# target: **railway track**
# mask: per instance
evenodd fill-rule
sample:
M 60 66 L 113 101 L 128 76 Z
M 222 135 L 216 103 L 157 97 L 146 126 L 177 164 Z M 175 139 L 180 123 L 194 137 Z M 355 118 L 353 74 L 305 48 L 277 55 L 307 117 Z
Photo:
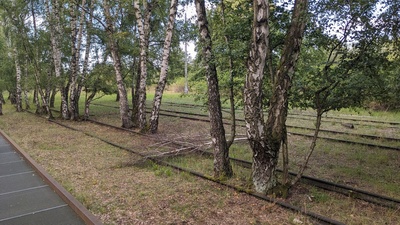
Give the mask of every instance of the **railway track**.
M 345 185 L 341 184 L 335 183 L 321 179 L 303 175 L 301 178 L 301 182 L 307 184 L 330 191 L 345 195 L 345 196 L 350 197 L 368 202 L 382 206 L 395 209 L 400 209 L 400 200 L 382 195 L 377 194 Z M 112 128 L 130 132 L 141 135 L 145 135 L 131 130 L 130 130 L 99 122 L 92 120 L 89 121 L 99 125 L 106 126 Z M 252 165 L 251 162 L 235 158 L 230 157 L 230 160 L 246 168 L 251 168 Z M 201 150 L 197 150 L 204 154 L 209 156 L 213 156 L 212 152 Z M 293 172 L 289 172 L 290 175 L 294 177 L 298 175 Z M 185 147 L 189 148 L 193 146 L 183 146 L 182 144 L 178 147 Z M 146 135 L 147 137 L 152 138 L 152 135 Z M 280 169 L 278 172 L 282 172 Z
M 303 176 L 301 180 L 303 183 L 310 184 L 317 187 L 327 190 L 332 191 L 348 196 L 366 201 L 372 203 L 395 209 L 400 208 L 400 200 L 377 194 L 358 189 L 352 187 L 323 180 L 316 178 L 311 177 Z M 248 168 L 251 167 L 251 163 L 240 159 L 231 158 L 232 161 Z M 210 121 L 207 119 L 203 119 L 188 117 L 193 115 L 192 113 L 185 113 L 181 113 L 186 116 L 178 116 L 181 118 L 194 120 L 198 120 L 206 122 Z M 384 148 L 388 146 L 372 145 L 363 143 L 355 143 L 359 144 L 366 145 L 370 147 L 377 147 Z M 343 140 L 339 141 L 348 143 L 352 144 L 356 144 L 353 142 Z M 378 137 L 369 135 L 368 138 L 380 138 Z M 199 114 L 194 114 L 196 116 L 202 117 L 205 115 Z M 292 176 L 298 175 L 292 172 L 289 174 Z M 161 114 L 165 116 L 171 116 L 166 113 Z M 340 140 L 334 139 L 329 139 L 327 140 L 338 141 Z M 175 111 L 166 111 L 169 112 L 180 113 Z M 205 154 L 211 154 L 213 153 L 207 152 Z M 164 109 L 162 112 L 166 112 Z M 304 136 L 304 134 L 298 134 Z M 389 149 L 393 149 L 390 146 Z M 400 150 L 396 148 L 395 150 Z
M 358 122 L 366 122 L 380 124 L 384 124 L 400 126 L 400 122 L 392 121 L 385 121 L 366 119 L 359 119 L 342 117 L 334 116 L 324 116 L 324 118 L 332 119 L 349 121 Z M 173 102 L 163 102 L 164 105 L 178 106 L 182 106 L 194 108 L 206 108 L 206 106 L 195 104 L 171 103 Z M 293 112 L 289 114 L 288 117 L 297 118 L 299 118 L 295 116 L 302 116 L 312 118 L 314 118 L 310 120 L 313 120 L 315 117 L 315 115 L 309 114 L 295 113 Z M 306 119 L 309 120 L 311 119 Z M 395 127 L 398 128 L 400 127 Z
M 301 178 L 300 182 L 307 184 L 326 190 L 345 195 L 345 196 L 353 198 L 362 200 L 368 202 L 382 206 L 395 209 L 400 209 L 400 200 L 386 196 L 377 194 L 345 185 L 341 184 L 335 183 L 321 179 L 303 175 Z M 246 168 L 251 168 L 252 164 L 251 162 L 235 158 L 230 157 L 230 160 L 239 165 Z M 202 151 L 202 153 L 210 156 L 214 155 L 210 152 L 206 151 Z M 293 177 L 297 176 L 297 174 L 293 172 L 288 173 Z M 282 172 L 283 170 L 277 169 L 278 172 Z
M 172 117 L 178 117 L 184 119 L 199 121 L 205 122 L 209 122 L 208 116 L 203 114 L 185 112 L 170 110 L 160 109 L 160 115 Z M 327 137 L 320 136 L 317 138 L 330 141 L 345 143 L 350 144 L 355 144 L 370 147 L 375 147 L 388 150 L 393 150 L 400 151 L 400 147 L 383 145 L 377 144 L 368 143 L 356 141 L 352 141 L 344 139 L 335 138 Z M 357 134 L 344 132 L 321 129 L 320 131 L 322 132 L 334 134 L 349 135 L 357 137 L 372 139 L 376 140 L 391 141 L 399 142 L 400 144 L 400 139 L 396 138 L 392 138 L 382 137 L 371 135 Z M 300 136 L 309 137 L 313 137 L 313 134 L 307 134 L 294 131 L 289 131 L 291 134 Z M 288 124 L 287 128 L 296 128 L 312 131 L 315 129 L 310 128 L 295 126 L 289 126 Z M 99 104 L 93 104 L 98 106 L 109 107 L 117 108 L 119 107 L 110 106 Z M 236 126 L 245 127 L 245 124 L 238 124 Z M 246 122 L 242 119 L 237 119 L 238 122 Z M 225 124 L 230 124 L 229 122 L 225 122 Z
M 307 184 L 330 191 L 332 191 L 343 195 L 375 204 L 390 208 L 400 209 L 400 200 L 381 195 L 380 195 L 363 190 L 351 187 L 346 185 L 334 183 L 329 181 L 307 176 L 302 176 L 301 182 Z M 91 122 L 102 126 L 106 126 L 112 128 L 132 133 L 154 139 L 154 136 L 148 135 L 128 129 L 114 126 L 109 124 L 104 123 L 93 120 L 88 120 Z M 247 168 L 251 168 L 251 162 L 231 157 L 230 159 L 234 162 L 242 166 Z M 188 151 L 192 150 L 195 147 L 191 146 L 185 146 L 181 143 L 180 145 L 175 144 L 174 148 L 183 148 Z M 201 150 L 197 150 L 204 154 L 212 156 L 211 152 Z M 117 145 L 113 143 L 109 143 L 116 147 L 123 148 L 122 146 Z M 289 174 L 292 176 L 297 176 L 297 173 L 290 172 Z M 147 157 L 149 156 L 142 154 L 138 154 L 143 157 Z M 86 135 L 94 136 L 90 134 Z M 170 144 L 174 144 L 172 141 Z M 167 155 L 163 155 L 164 158 Z M 282 172 L 279 169 L 278 172 Z M 63 126 L 63 124 L 59 124 Z M 135 154 L 138 152 L 134 152 Z
M 63 127 L 74 131 L 79 132 L 113 146 L 129 152 L 152 161 L 157 164 L 170 167 L 176 170 L 188 173 L 203 179 L 211 181 L 232 189 L 239 192 L 245 193 L 256 198 L 276 204 L 282 207 L 302 214 L 308 217 L 313 220 L 319 224 L 341 225 L 345 224 L 341 222 L 310 211 L 290 204 L 281 200 L 273 198 L 248 190 L 229 184 L 222 182 L 204 174 L 184 168 L 175 165 L 160 159 L 156 157 L 150 157 L 142 152 L 118 144 L 84 131 L 75 128 L 62 123 L 55 120 L 51 120 L 44 118 L 51 122 Z M 89 120 L 89 122 L 94 123 L 101 126 L 105 126 L 119 130 L 127 132 L 131 132 L 142 136 L 151 137 L 150 135 L 142 134 L 138 132 L 131 130 L 119 127 L 114 126 L 109 124 L 101 123 L 93 120 Z
M 169 110 L 161 110 L 161 112 L 168 112 L 166 113 L 159 113 L 164 116 L 177 117 L 187 119 L 194 120 L 198 121 L 209 122 L 207 115 L 193 113 L 181 112 Z M 363 142 L 352 141 L 343 139 L 334 138 L 319 136 L 318 138 L 320 139 L 343 143 L 354 144 L 371 147 L 375 147 L 383 149 L 400 151 L 400 147 L 388 146 L 376 144 L 367 143 Z M 373 139 L 385 140 L 390 141 L 396 141 L 400 142 L 400 139 L 392 138 L 388 138 L 369 135 L 364 135 L 341 132 L 321 129 L 322 133 L 323 132 L 335 134 L 343 134 L 361 137 Z M 293 131 L 289 131 L 289 133 L 300 136 L 309 137 L 313 137 L 313 135 Z M 288 125 L 287 128 L 296 128 L 308 130 L 315 130 L 311 128 L 297 127 Z M 236 126 L 245 127 L 245 124 L 238 124 Z M 237 119 L 238 122 L 244 122 L 244 119 Z M 179 114 L 176 116 L 172 115 L 167 113 L 174 113 Z M 189 117 L 192 116 L 202 117 L 202 119 L 194 117 Z M 226 125 L 231 123 L 225 122 Z M 184 115 L 186 116 L 180 116 L 180 114 Z

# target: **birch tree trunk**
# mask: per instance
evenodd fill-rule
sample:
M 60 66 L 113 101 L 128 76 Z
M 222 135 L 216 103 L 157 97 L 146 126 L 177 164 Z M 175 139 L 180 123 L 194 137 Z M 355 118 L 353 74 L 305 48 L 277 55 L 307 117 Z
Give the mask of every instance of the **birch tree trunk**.
M 122 127 L 127 128 L 131 128 L 132 124 L 131 119 L 129 113 L 129 108 L 126 89 L 124 84 L 121 70 L 121 66 L 120 57 L 118 51 L 118 47 L 114 39 L 114 26 L 110 12 L 109 2 L 107 0 L 103 1 L 104 13 L 106 20 L 106 30 L 108 38 L 108 47 L 111 53 L 113 60 L 113 64 L 116 76 L 117 87 L 118 89 L 118 93 L 120 97 L 119 101 L 120 109 L 120 115 L 122 123 Z
M 6 103 L 4 98 L 3 91 L 0 91 L 0 101 L 3 105 L 4 104 Z
M 88 75 L 87 71 L 88 71 L 89 60 L 90 54 L 91 43 L 93 23 L 94 3 L 94 1 L 90 1 L 89 7 L 90 9 L 89 16 L 89 20 L 85 23 L 87 23 L 86 28 L 87 26 L 86 37 L 85 36 L 86 42 L 85 53 L 82 72 L 80 81 L 77 88 L 75 99 L 76 102 L 79 102 L 80 97 L 83 87 Z M 91 104 L 86 104 L 86 100 L 85 100 L 85 119 L 89 119 L 86 115 L 89 116 L 89 113 L 86 113 L 89 109 L 86 109 Z
M 149 40 L 150 28 L 150 21 L 152 6 L 147 1 L 143 1 L 145 11 L 144 15 L 142 15 L 139 4 L 139 0 L 134 0 L 134 6 L 138 28 L 140 40 L 140 82 L 137 91 L 138 103 L 134 106 L 137 107 L 137 118 L 138 126 L 143 132 L 146 128 L 147 123 L 146 120 L 145 104 L 146 98 L 146 92 L 147 70 L 147 64 Z
M 3 110 L 2 112 L 3 108 L 4 98 L 1 90 L 0 93 L 0 116 L 3 115 Z
M 84 23 L 85 15 L 85 10 L 81 10 L 81 14 L 79 20 L 79 28 L 77 27 L 76 12 L 78 12 L 78 5 L 76 5 L 76 8 L 71 6 L 79 3 L 71 3 L 70 13 L 72 17 L 76 19 L 72 20 L 71 18 L 72 42 L 72 46 L 71 51 L 72 49 L 71 72 L 71 78 L 70 76 L 71 83 L 69 88 L 70 96 L 70 101 L 69 108 L 71 116 L 70 120 L 77 120 L 79 117 L 79 98 L 77 98 L 78 94 L 78 85 L 79 71 L 80 55 L 82 40 Z M 86 0 L 82 0 L 81 8 L 85 8 Z
M 229 151 L 226 140 L 222 118 L 221 105 L 219 91 L 217 72 L 212 51 L 212 43 L 207 21 L 206 14 L 205 4 L 204 0 L 197 0 L 195 1 L 197 16 L 198 14 L 198 24 L 200 37 L 200 41 L 202 48 L 202 54 L 206 75 L 208 87 L 208 99 L 210 123 L 210 133 L 214 149 L 214 178 L 231 177 L 233 173 L 232 170 L 229 159 Z
M 14 55 L 16 74 L 16 108 L 17 112 L 22 112 L 22 95 L 21 80 L 21 76 L 22 74 L 20 62 L 19 62 L 17 49 L 14 46 Z
M 168 24 L 167 26 L 162 59 L 160 76 L 158 84 L 156 88 L 153 103 L 153 107 L 150 120 L 150 133 L 156 133 L 158 128 L 158 124 L 159 114 L 163 93 L 166 84 L 168 72 L 170 49 L 174 27 L 175 19 L 177 12 L 178 0 L 171 0 Z
M 62 54 L 61 49 L 61 25 L 60 16 L 61 10 L 59 0 L 46 0 L 45 3 L 47 21 L 49 24 L 50 38 L 54 68 L 56 78 L 60 78 L 62 76 L 61 72 L 62 68 L 61 59 Z M 66 94 L 64 84 L 62 80 L 59 85 L 61 96 L 61 105 L 60 107 L 61 111 L 61 115 L 63 119 L 69 119 L 68 101 L 68 97 Z
M 24 86 L 23 91 L 24 95 L 25 109 L 28 110 L 30 109 L 29 97 L 28 86 L 27 88 L 28 76 L 28 61 L 29 60 L 25 59 L 25 66 L 26 64 L 25 68 L 24 73 L 23 79 L 24 77 Z
M 77 67 L 79 54 L 77 44 L 78 29 L 77 24 L 77 14 L 76 16 L 77 9 L 76 9 L 74 1 L 70 1 L 69 4 L 70 19 L 71 39 L 71 56 L 70 67 L 69 86 L 67 90 L 65 91 L 69 92 L 69 104 L 70 120 L 74 120 L 78 117 L 76 109 L 75 100 L 75 86 L 77 78 Z M 84 10 L 81 11 L 84 12 Z
M 2 112 L 3 108 L 3 104 L 5 104 L 5 100 L 3 95 L 3 91 L 1 89 L 0 91 L 0 115 L 3 115 L 3 110 Z
M 265 0 L 254 0 L 253 2 L 254 12 L 251 47 L 249 58 L 247 62 L 248 71 L 245 84 L 244 93 L 244 109 L 247 135 L 253 154 L 252 176 L 254 186 L 257 192 L 264 193 L 276 184 L 275 172 L 275 168 L 277 160 L 277 155 L 273 152 L 267 152 L 266 133 L 264 122 L 264 116 L 262 98 L 263 98 L 262 87 L 266 55 L 268 49 L 269 37 L 269 26 L 268 22 L 269 12 L 269 3 Z
M 295 2 L 291 25 L 287 33 L 283 52 L 274 78 L 275 82 L 273 86 L 273 94 L 270 100 L 270 107 L 266 123 L 264 123 L 262 96 L 262 85 L 266 56 L 269 51 L 269 28 L 268 24 L 269 10 L 269 5 L 267 0 L 254 0 L 254 19 L 251 49 L 249 59 L 247 64 L 248 68 L 244 93 L 245 109 L 245 116 L 248 140 L 253 151 L 253 172 L 252 170 L 253 183 L 257 192 L 265 193 L 277 185 L 276 175 L 275 173 L 279 154 L 279 150 L 286 131 L 285 126 L 287 116 L 288 104 L 288 91 L 290 90 L 291 82 L 300 50 L 306 20 L 307 6 L 308 0 L 296 0 Z

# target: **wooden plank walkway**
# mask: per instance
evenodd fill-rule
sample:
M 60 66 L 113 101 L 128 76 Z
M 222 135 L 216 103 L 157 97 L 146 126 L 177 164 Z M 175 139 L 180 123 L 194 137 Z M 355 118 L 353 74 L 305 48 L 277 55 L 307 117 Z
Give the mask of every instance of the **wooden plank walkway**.
M 52 225 L 62 225 L 103 224 L 95 217 L 75 199 L 60 185 L 51 177 L 22 150 L 5 134 L 0 129 L 0 225 L 25 225 L 29 224 Z

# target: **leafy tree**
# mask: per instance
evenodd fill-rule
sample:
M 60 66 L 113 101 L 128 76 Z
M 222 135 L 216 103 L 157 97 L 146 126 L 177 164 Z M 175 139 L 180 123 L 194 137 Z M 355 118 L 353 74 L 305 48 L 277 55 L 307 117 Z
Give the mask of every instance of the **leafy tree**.
M 102 62 L 103 63 L 98 63 L 94 65 L 94 67 L 88 75 L 83 83 L 83 89 L 85 93 L 85 100 L 84 119 L 88 119 L 90 110 L 90 104 L 95 100 L 99 99 L 105 95 L 109 95 L 110 94 L 115 93 L 116 89 L 113 83 L 114 78 L 113 77 L 115 72 L 113 66 L 113 65 Z
M 116 18 L 112 17 L 111 12 L 111 8 L 110 1 L 106 0 L 107 1 L 103 1 L 103 6 L 104 16 L 106 21 L 106 25 L 105 29 L 107 34 L 108 42 L 108 47 L 111 54 L 113 60 L 113 64 L 115 72 L 117 85 L 118 89 L 120 108 L 120 115 L 122 123 L 122 127 L 127 128 L 132 128 L 132 122 L 130 116 L 126 89 L 125 85 L 123 81 L 122 67 L 119 49 L 117 42 L 118 33 L 115 27 L 115 22 Z
M 320 1 L 316 13 L 318 20 L 312 22 L 318 26 L 307 36 L 305 47 L 302 53 L 298 76 L 294 83 L 292 93 L 292 106 L 315 109 L 317 113 L 316 120 L 316 127 L 310 149 L 305 161 L 301 167 L 297 177 L 291 183 L 296 183 L 303 173 L 310 157 L 315 148 L 323 114 L 331 110 L 339 110 L 343 108 L 362 106 L 367 99 L 371 97 L 371 90 L 376 89 L 375 80 L 381 75 L 381 71 L 388 65 L 387 52 L 381 50 L 382 37 L 374 23 L 380 16 L 372 16 L 376 9 L 376 3 L 359 1 L 348 2 L 332 8 L 331 2 Z M 336 26 L 340 26 L 336 32 L 329 33 Z

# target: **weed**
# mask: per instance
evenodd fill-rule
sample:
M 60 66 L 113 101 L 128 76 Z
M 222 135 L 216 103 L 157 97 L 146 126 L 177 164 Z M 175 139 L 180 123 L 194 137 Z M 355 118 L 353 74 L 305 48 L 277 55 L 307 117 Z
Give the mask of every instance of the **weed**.
M 311 196 L 315 202 L 320 203 L 326 203 L 331 200 L 331 196 L 325 192 L 320 191 L 315 188 L 313 188 L 310 190 Z

